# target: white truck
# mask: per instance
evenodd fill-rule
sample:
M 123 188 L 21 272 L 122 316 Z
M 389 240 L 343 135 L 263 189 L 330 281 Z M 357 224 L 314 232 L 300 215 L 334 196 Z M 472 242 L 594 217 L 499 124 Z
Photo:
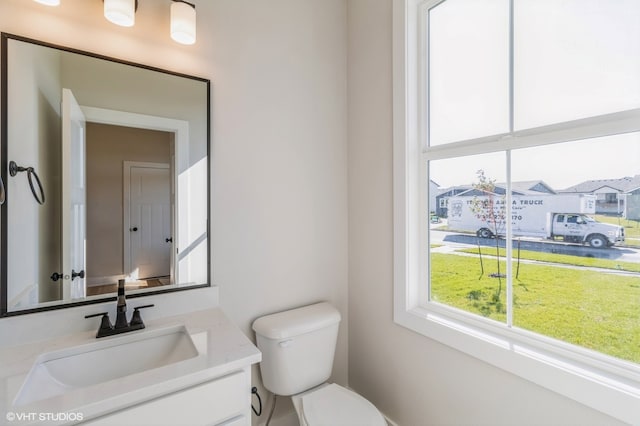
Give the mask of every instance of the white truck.
M 511 220 L 513 237 L 536 237 L 589 245 L 596 248 L 608 247 L 624 242 L 624 227 L 597 222 L 586 214 L 595 214 L 596 195 L 578 194 L 512 195 Z M 506 196 L 500 195 L 466 196 L 453 196 L 448 199 L 448 226 L 450 230 L 475 232 L 477 236 L 482 238 L 505 237 L 507 232 Z

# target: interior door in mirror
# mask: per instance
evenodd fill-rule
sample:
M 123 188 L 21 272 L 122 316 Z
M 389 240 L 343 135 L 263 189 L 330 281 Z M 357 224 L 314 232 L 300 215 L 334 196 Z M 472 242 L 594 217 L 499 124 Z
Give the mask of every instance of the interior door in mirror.
M 63 175 L 62 194 L 62 240 L 63 300 L 83 299 L 86 295 L 85 275 L 86 249 L 86 183 L 85 162 L 86 145 L 85 130 L 86 124 L 84 115 L 71 90 L 64 88 L 62 92 L 62 171 Z

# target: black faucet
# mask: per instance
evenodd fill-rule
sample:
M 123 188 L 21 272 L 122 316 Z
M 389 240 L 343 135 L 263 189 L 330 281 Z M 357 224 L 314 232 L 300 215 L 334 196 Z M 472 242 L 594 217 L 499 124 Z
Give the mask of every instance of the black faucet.
M 118 282 L 117 299 L 116 320 L 115 325 L 115 329 L 120 329 L 125 328 L 129 326 L 126 316 L 127 307 L 126 303 L 125 290 L 125 280 L 121 278 Z
M 108 312 L 104 312 L 85 316 L 87 318 L 102 316 L 101 324 L 96 335 L 97 338 L 124 333 L 145 328 L 139 310 L 145 308 L 155 306 L 152 304 L 134 307 L 134 311 L 130 322 L 127 321 L 126 313 L 127 309 L 125 293 L 125 280 L 122 279 L 118 281 L 118 289 L 116 315 L 116 320 L 114 325 L 111 324 L 108 314 Z

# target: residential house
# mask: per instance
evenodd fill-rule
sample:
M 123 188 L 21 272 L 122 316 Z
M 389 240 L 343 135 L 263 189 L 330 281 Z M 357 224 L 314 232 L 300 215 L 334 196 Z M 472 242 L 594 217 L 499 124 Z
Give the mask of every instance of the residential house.
M 447 201 L 450 197 L 457 196 L 465 196 L 484 195 L 478 190 L 471 185 L 462 185 L 443 189 L 436 197 L 437 215 L 441 217 L 447 217 L 448 211 L 448 205 Z M 557 192 L 542 180 L 535 181 L 526 181 L 512 182 L 512 193 L 515 195 L 538 195 L 542 193 L 547 194 L 554 194 Z M 495 195 L 502 195 L 506 194 L 506 183 L 496 183 L 494 191 Z
M 640 195 L 640 174 L 631 177 L 626 177 L 614 179 L 588 180 L 559 191 L 561 193 L 570 193 L 591 194 L 596 195 L 597 199 L 596 204 L 596 214 L 616 215 L 630 218 L 640 218 L 640 213 L 633 207 L 637 205 Z

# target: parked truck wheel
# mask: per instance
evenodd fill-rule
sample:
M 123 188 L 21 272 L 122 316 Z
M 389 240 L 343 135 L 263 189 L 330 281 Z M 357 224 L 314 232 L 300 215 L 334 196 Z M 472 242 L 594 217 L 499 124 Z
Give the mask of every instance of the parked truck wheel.
M 608 243 L 608 241 L 606 237 L 600 234 L 594 234 L 588 238 L 588 243 L 591 247 L 596 248 L 602 248 L 607 247 Z
M 476 233 L 477 237 L 482 238 L 491 238 L 493 237 L 493 233 L 487 228 L 480 228 Z

